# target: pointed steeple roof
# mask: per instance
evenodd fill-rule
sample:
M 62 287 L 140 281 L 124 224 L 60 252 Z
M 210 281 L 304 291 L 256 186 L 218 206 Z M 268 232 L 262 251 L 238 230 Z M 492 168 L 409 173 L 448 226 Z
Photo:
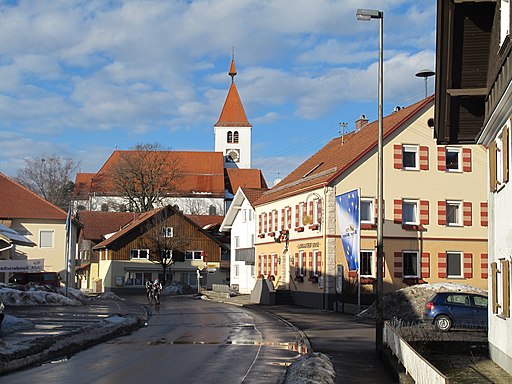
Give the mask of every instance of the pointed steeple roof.
M 235 65 L 234 57 L 232 57 L 229 73 L 232 79 L 232 81 L 219 119 L 215 126 L 222 126 L 245 127 L 252 127 L 248 120 L 242 103 L 235 84 L 234 79 L 237 73 Z

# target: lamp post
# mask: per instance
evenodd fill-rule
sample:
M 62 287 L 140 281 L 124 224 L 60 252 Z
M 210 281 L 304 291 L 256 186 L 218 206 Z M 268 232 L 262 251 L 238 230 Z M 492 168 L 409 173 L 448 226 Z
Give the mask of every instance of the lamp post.
M 356 15 L 356 19 L 368 21 L 372 19 L 379 19 L 379 53 L 378 76 L 378 159 L 377 192 L 378 209 L 377 214 L 377 274 L 376 327 L 376 353 L 381 354 L 383 350 L 383 271 L 384 262 L 383 257 L 383 184 L 383 12 L 379 10 L 358 9 Z
M 428 96 L 428 77 L 434 76 L 435 74 L 435 72 L 429 69 L 424 69 L 415 74 L 416 77 L 422 77 L 426 80 L 424 80 L 425 84 L 425 98 L 429 97 Z

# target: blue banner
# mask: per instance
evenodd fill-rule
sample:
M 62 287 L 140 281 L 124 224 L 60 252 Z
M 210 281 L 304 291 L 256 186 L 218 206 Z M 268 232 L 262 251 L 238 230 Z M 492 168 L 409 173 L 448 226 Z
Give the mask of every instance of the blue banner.
M 348 264 L 349 270 L 357 270 L 360 250 L 360 207 L 359 190 L 355 190 L 336 196 L 336 202 L 338 223 L 341 237 L 343 250 Z

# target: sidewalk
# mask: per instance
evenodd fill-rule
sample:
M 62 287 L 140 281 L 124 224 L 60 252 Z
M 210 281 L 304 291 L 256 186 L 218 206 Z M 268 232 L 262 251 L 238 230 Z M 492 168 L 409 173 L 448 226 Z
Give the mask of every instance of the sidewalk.
M 211 300 L 242 306 L 256 310 L 263 311 L 276 315 L 288 321 L 305 333 L 314 352 L 320 352 L 328 356 L 335 367 L 337 383 L 352 384 L 350 383 L 386 384 L 397 383 L 390 370 L 382 359 L 377 356 L 375 348 L 375 327 L 374 322 L 357 319 L 352 316 L 335 312 L 303 307 L 278 305 L 274 306 L 268 306 L 249 303 L 250 295 L 241 295 L 228 298 L 207 294 Z

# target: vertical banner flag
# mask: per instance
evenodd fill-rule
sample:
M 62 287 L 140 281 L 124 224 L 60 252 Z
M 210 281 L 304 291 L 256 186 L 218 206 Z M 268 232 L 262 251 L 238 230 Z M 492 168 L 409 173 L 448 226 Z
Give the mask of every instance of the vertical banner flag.
M 348 264 L 349 270 L 357 270 L 360 250 L 360 207 L 359 190 L 355 190 L 336 196 L 336 202 L 338 223 L 341 237 L 343 250 Z

